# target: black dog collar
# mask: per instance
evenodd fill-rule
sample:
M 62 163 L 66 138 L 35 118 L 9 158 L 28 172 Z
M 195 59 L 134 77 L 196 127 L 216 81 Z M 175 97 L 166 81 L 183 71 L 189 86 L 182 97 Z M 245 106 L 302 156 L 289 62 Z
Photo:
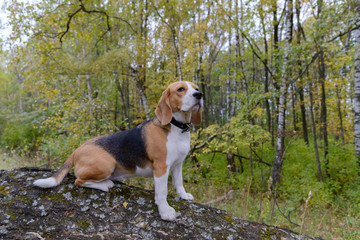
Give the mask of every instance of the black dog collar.
M 170 123 L 183 130 L 182 133 L 190 131 L 192 124 L 190 123 L 184 123 L 180 122 L 173 118 L 172 119 Z

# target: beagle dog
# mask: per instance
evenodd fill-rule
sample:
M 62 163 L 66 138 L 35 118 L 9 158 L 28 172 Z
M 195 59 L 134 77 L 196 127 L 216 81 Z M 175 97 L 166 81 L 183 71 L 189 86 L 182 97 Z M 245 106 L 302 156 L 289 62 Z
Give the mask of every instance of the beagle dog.
M 201 112 L 203 105 L 202 94 L 194 83 L 183 81 L 171 83 L 163 93 L 155 110 L 155 116 L 150 120 L 132 129 L 94 138 L 87 141 L 73 152 L 58 171 L 51 177 L 34 181 L 35 187 L 48 188 L 58 186 L 73 166 L 76 178 L 75 185 L 107 191 L 114 186 L 113 181 L 121 181 L 129 177 L 139 176 L 154 177 L 155 193 L 155 199 L 160 215 L 163 220 L 173 221 L 176 217 L 176 211 L 167 203 L 167 186 L 169 174 L 172 173 L 173 184 L 180 198 L 187 200 L 193 200 L 193 196 L 185 191 L 183 184 L 182 165 L 190 148 L 190 132 L 191 124 L 200 125 L 202 116 Z

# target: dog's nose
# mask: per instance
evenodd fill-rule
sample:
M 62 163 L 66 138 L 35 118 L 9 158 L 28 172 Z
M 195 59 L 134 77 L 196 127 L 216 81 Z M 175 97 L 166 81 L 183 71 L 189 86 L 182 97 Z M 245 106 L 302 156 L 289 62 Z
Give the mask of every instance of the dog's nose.
M 197 99 L 201 99 L 202 97 L 202 93 L 198 91 L 194 93 L 193 96 Z

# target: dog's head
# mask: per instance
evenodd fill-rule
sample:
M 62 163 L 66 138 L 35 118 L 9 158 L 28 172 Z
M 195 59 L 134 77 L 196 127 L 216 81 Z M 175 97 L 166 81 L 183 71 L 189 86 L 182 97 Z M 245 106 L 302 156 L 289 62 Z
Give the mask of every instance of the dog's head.
M 179 81 L 169 85 L 165 91 L 163 92 L 155 112 L 162 125 L 166 125 L 169 124 L 172 118 L 172 113 L 179 112 L 179 111 L 186 112 L 191 112 L 191 123 L 198 125 L 201 123 L 202 117 L 201 112 L 203 105 L 203 101 L 202 94 L 199 90 L 198 86 L 192 83 L 184 81 Z

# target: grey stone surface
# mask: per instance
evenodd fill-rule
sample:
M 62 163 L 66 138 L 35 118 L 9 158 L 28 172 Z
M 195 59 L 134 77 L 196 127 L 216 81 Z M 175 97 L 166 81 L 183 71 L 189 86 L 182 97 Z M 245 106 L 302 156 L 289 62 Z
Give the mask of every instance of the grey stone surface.
M 300 235 L 288 230 L 262 224 L 245 221 L 234 217 L 221 210 L 195 203 L 186 202 L 173 197 L 168 198 L 170 205 L 174 207 L 178 214 L 176 222 L 168 222 L 161 220 L 154 202 L 154 192 L 118 183 L 107 193 L 93 189 L 79 188 L 73 184 L 75 178 L 71 174 L 66 177 L 61 185 L 52 189 L 39 189 L 32 185 L 33 180 L 50 176 L 54 171 L 47 169 L 27 168 L 10 170 L 0 170 L 0 239 L 149 239 L 313 239 L 304 235 Z

